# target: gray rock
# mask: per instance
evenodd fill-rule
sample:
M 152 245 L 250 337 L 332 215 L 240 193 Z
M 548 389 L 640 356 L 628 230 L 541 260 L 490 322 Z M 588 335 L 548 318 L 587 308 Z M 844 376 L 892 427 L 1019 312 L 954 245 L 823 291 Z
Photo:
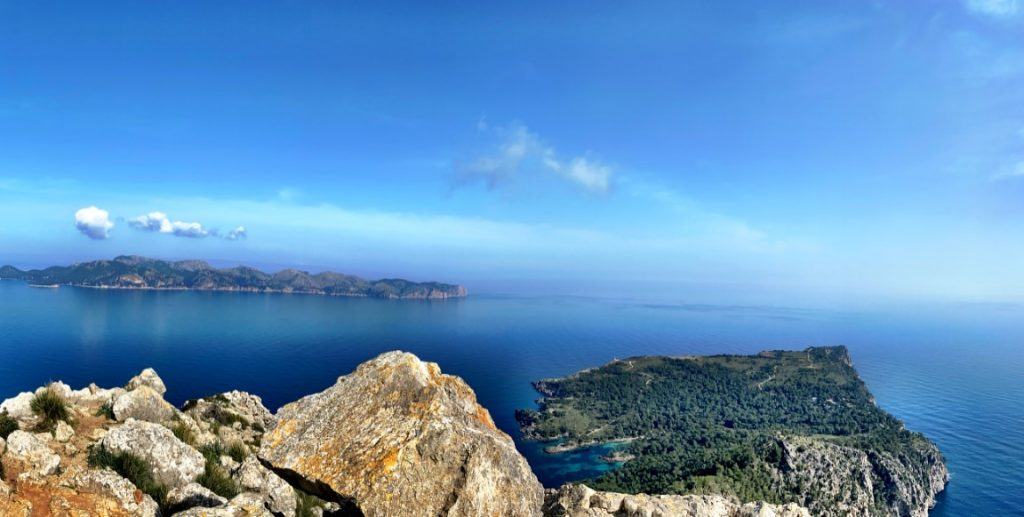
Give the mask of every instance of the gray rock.
M 474 516 L 479 515 L 538 516 L 543 499 L 543 489 L 510 437 L 496 428 L 487 410 L 479 405 L 471 388 L 460 378 L 442 374 L 437 364 L 423 362 L 411 354 L 391 351 L 363 364 L 325 391 L 284 406 L 278 413 L 276 427 L 265 435 L 258 455 L 263 463 L 307 491 L 327 500 L 355 506 L 367 516 L 406 515 Z
M 204 508 L 198 507 L 174 514 L 174 517 L 273 517 L 273 514 L 263 506 L 263 500 L 258 494 L 244 493 L 237 496 L 224 505 L 212 508 Z
M 237 441 L 249 444 L 256 444 L 261 440 L 265 430 L 273 426 L 275 419 L 258 396 L 238 391 L 232 391 L 186 402 L 183 407 L 185 414 L 190 416 L 206 430 L 216 432 L 222 443 L 231 443 Z
M 125 388 L 130 391 L 142 386 L 147 386 L 162 396 L 166 393 L 166 386 L 154 369 L 150 368 L 146 368 L 141 373 L 130 379 Z
M 130 418 L 126 423 L 109 431 L 100 441 L 100 445 L 110 452 L 131 453 L 148 462 L 154 473 L 154 478 L 171 488 L 184 486 L 190 483 L 204 471 L 205 459 L 199 452 L 179 440 L 164 426 Z
M 105 495 L 118 501 L 122 508 L 130 514 L 145 517 L 154 517 L 159 514 L 157 503 L 148 495 L 138 492 L 136 486 L 126 479 L 109 469 L 89 469 L 78 472 L 63 483 L 67 487 L 81 491 Z
M 172 507 L 185 509 L 197 507 L 211 508 L 221 506 L 227 504 L 227 499 L 218 495 L 206 488 L 198 484 L 193 482 L 170 491 L 167 498 L 168 502 Z
M 644 494 L 633 495 L 607 492 L 597 492 L 582 484 L 567 484 L 556 490 L 549 490 L 544 504 L 544 516 L 549 517 L 739 517 L 810 517 L 808 510 L 795 504 L 775 505 L 764 503 L 753 503 L 741 504 L 718 495 L 662 495 L 652 496 Z
M 52 452 L 44 440 L 31 433 L 19 430 L 11 433 L 6 440 L 6 451 L 3 456 L 4 462 L 14 461 L 20 464 L 22 472 L 32 477 L 38 477 L 56 474 L 59 470 L 60 462 L 60 457 Z
M 242 489 L 262 495 L 267 508 L 276 514 L 295 515 L 297 504 L 294 489 L 276 474 L 265 467 L 256 459 L 254 455 L 250 455 L 245 459 L 232 476 Z
M 171 421 L 178 411 L 163 399 L 161 395 L 148 386 L 142 385 L 117 397 L 113 404 L 113 411 L 117 421 L 122 422 L 130 418 L 157 423 Z
M 80 405 L 95 406 L 106 404 L 113 404 L 113 400 L 127 391 L 122 388 L 116 388 L 106 389 L 100 388 L 95 384 L 91 384 L 87 387 L 79 390 L 72 391 L 68 398 L 72 403 Z

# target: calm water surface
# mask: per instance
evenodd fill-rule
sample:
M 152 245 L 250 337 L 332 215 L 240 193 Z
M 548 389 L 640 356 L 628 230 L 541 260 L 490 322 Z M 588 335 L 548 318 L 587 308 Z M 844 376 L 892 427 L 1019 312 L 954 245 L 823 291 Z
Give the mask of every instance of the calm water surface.
M 324 389 L 360 363 L 385 350 L 406 349 L 467 380 L 502 429 L 517 437 L 513 409 L 530 406 L 537 395 L 529 383 L 539 378 L 561 376 L 617 358 L 646 354 L 754 353 L 763 349 L 839 344 L 848 345 L 857 368 L 882 407 L 933 439 L 946 455 L 953 479 L 932 515 L 1024 515 L 1024 308 L 1003 306 L 969 306 L 846 312 L 762 307 L 640 303 L 636 301 L 580 298 L 476 296 L 455 302 L 402 302 L 303 296 L 220 293 L 104 291 L 72 288 L 34 289 L 17 282 L 0 282 L 0 400 L 57 378 L 77 388 L 94 381 L 103 386 L 120 385 L 147 365 L 156 368 L 169 386 L 168 399 L 178 405 L 186 399 L 236 388 L 260 395 L 272 410 L 300 396 Z M 544 455 L 536 444 L 518 443 L 545 485 L 592 475 L 610 467 L 596 460 L 605 450 L 554 457 Z

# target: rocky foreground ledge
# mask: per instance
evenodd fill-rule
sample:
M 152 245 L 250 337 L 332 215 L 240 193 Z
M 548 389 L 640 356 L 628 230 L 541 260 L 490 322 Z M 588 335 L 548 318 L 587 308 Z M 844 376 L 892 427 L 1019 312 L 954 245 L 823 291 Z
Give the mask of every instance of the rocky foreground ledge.
M 389 352 L 363 364 L 328 389 L 288 404 L 273 415 L 256 395 L 233 391 L 187 402 L 179 409 L 164 401 L 166 386 L 154 370 L 145 370 L 122 387 L 106 389 L 92 385 L 75 391 L 60 381 L 6 400 L 0 406 L 0 516 L 70 515 L 75 516 L 311 516 L 334 515 L 398 516 L 722 516 L 810 516 L 807 510 L 794 504 L 741 503 L 721 496 L 650 496 L 596 492 L 581 484 L 545 491 L 508 435 L 497 429 L 467 383 L 408 353 Z

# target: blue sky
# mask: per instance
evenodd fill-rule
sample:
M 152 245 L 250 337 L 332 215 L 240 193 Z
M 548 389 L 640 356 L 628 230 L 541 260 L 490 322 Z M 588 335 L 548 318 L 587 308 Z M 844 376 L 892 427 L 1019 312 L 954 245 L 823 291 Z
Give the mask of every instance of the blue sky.
M 824 2 L 509 2 L 505 3 L 233 2 L 80 2 L 0 1 L 0 263 L 39 266 L 132 253 L 168 258 L 204 258 L 219 264 L 328 268 L 366 275 L 457 281 L 486 290 L 512 285 L 706 286 L 731 292 L 757 291 L 778 299 L 809 295 L 1017 302 L 1024 284 L 1024 0 Z

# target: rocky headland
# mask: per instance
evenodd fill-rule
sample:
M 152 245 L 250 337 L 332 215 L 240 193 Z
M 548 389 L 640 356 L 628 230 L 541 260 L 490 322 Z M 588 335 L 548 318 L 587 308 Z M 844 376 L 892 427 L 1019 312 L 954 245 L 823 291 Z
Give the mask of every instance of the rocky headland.
M 389 352 L 370 360 L 323 391 L 287 404 L 275 413 L 265 408 L 259 396 L 237 391 L 216 394 L 175 407 L 163 399 L 168 388 L 156 372 L 148 368 L 121 387 L 103 388 L 93 385 L 78 390 L 58 381 L 2 401 L 0 412 L 0 515 L 9 516 L 306 516 L 341 515 L 392 516 L 716 516 L 810 516 L 808 509 L 796 503 L 771 504 L 723 495 L 648 495 L 595 491 L 580 483 L 544 490 L 509 436 L 496 428 L 488 411 L 479 404 L 472 389 L 460 378 L 444 374 L 438 366 L 402 352 Z M 829 472 L 827 463 L 821 463 L 820 475 L 847 475 Z
M 0 266 L 0 279 L 23 280 L 34 286 L 45 287 L 67 286 L 114 289 L 186 290 L 288 293 L 392 299 L 414 299 L 435 300 L 466 297 L 468 293 L 463 286 L 434 282 L 414 282 L 402 279 L 366 280 L 356 276 L 332 272 L 310 273 L 294 269 L 287 269 L 273 273 L 267 273 L 251 267 L 215 268 L 206 262 L 197 260 L 165 261 L 136 256 L 119 256 L 111 260 L 100 260 L 65 266 L 54 266 L 39 270 L 24 271 L 12 266 Z

